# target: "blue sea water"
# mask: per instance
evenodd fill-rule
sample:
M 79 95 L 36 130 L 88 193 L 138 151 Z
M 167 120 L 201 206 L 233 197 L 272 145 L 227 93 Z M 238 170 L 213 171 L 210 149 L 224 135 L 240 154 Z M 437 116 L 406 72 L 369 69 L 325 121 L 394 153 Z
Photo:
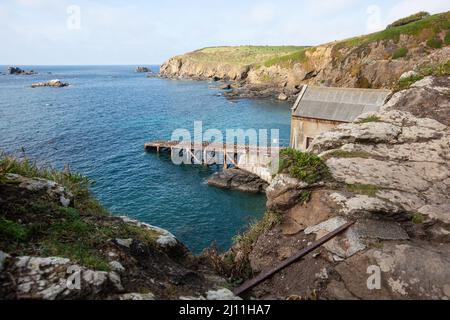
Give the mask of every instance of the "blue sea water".
M 95 180 L 93 191 L 105 207 L 115 214 L 126 215 L 171 231 L 193 251 L 197 253 L 214 242 L 224 250 L 230 246 L 233 236 L 244 229 L 251 220 L 261 217 L 265 210 L 265 196 L 222 190 L 207 186 L 205 180 L 217 169 L 198 166 L 175 166 L 168 157 L 144 152 L 143 146 L 145 142 L 158 139 L 169 140 L 174 129 L 181 128 L 192 130 L 194 121 L 202 121 L 205 128 L 279 129 L 281 141 L 287 143 L 289 136 L 289 104 L 272 101 L 241 100 L 235 103 L 217 95 L 220 91 L 211 87 L 209 82 L 178 81 L 156 78 L 147 78 L 145 74 L 134 73 L 134 66 L 21 66 L 26 69 L 34 69 L 39 74 L 30 76 L 0 75 L 0 150 L 20 155 L 23 147 L 27 156 L 36 160 L 41 164 L 62 168 L 68 163 L 72 170 L 80 172 Z M 33 82 L 59 79 L 72 85 L 64 88 L 30 88 Z M 6 71 L 6 66 L 1 66 L 0 71 Z M 151 66 L 157 73 L 158 66 Z

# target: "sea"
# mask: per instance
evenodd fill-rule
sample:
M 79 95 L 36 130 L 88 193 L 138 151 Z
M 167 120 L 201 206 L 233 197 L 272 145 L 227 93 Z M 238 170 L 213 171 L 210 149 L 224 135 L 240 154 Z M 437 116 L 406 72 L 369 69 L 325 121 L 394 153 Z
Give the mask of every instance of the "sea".
M 21 157 L 26 156 L 41 165 L 61 169 L 68 165 L 72 171 L 79 172 L 93 179 L 92 192 L 113 215 L 124 215 L 169 230 L 193 252 L 197 253 L 214 244 L 221 250 L 226 250 L 231 246 L 234 236 L 244 231 L 251 222 L 262 217 L 265 211 L 266 199 L 264 195 L 247 194 L 235 191 L 217 189 L 206 184 L 207 178 L 221 168 L 214 166 L 174 165 L 169 156 L 144 152 L 144 143 L 153 140 L 170 140 L 175 129 L 183 129 L 193 132 L 194 121 L 202 121 L 203 129 L 214 128 L 223 132 L 227 129 L 279 129 L 281 146 L 288 144 L 290 125 L 290 105 L 284 102 L 264 100 L 227 100 L 214 82 L 185 80 L 170 80 L 135 72 L 136 66 L 18 66 L 24 69 L 37 71 L 36 75 L 6 75 L 7 66 L 0 66 L 0 123 L 0 151 Z M 32 83 L 57 79 L 71 84 L 63 88 L 31 88 Z M 156 74 L 159 70 L 159 66 L 148 66 Z

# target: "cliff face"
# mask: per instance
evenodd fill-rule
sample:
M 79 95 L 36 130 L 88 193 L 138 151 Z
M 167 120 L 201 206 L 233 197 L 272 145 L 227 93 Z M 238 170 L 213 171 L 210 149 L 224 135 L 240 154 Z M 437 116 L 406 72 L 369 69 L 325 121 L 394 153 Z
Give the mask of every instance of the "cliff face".
M 162 65 L 160 74 L 170 78 L 215 79 L 231 80 L 240 82 L 234 96 L 246 96 L 254 90 L 256 96 L 274 96 L 283 93 L 292 98 L 298 91 L 300 84 L 308 84 L 332 86 L 370 88 L 395 88 L 400 76 L 407 71 L 422 69 L 426 67 L 447 64 L 445 72 L 450 73 L 448 62 L 450 58 L 449 37 L 450 13 L 443 13 L 406 25 L 391 28 L 377 33 L 309 48 L 290 48 L 293 50 L 256 58 L 252 61 L 237 62 L 224 56 L 217 58 L 218 53 L 210 48 L 197 51 L 173 58 Z M 242 49 L 229 47 L 221 49 L 228 52 Z M 258 56 L 258 50 L 254 49 L 250 55 Z M 268 90 L 265 94 L 257 94 L 262 90 Z
M 306 182 L 284 173 L 278 175 L 267 189 L 268 211 L 279 216 L 277 223 L 272 223 L 257 236 L 251 247 L 247 243 L 245 253 L 243 242 L 237 244 L 229 254 L 237 261 L 247 255 L 249 265 L 254 273 L 273 267 L 297 252 L 308 244 L 349 221 L 356 222 L 349 230 L 326 244 L 319 250 L 287 268 L 253 290 L 251 295 L 261 298 L 273 298 L 382 299 L 450 299 L 450 128 L 434 119 L 417 117 L 412 114 L 433 116 L 442 122 L 448 122 L 449 118 L 433 112 L 435 100 L 446 99 L 447 105 L 440 105 L 441 109 L 449 109 L 450 77 L 434 78 L 430 77 L 416 83 L 412 88 L 396 93 L 379 113 L 363 115 L 353 123 L 343 125 L 318 137 L 309 150 L 324 160 L 330 174 L 320 181 Z M 429 95 L 421 95 L 425 90 Z

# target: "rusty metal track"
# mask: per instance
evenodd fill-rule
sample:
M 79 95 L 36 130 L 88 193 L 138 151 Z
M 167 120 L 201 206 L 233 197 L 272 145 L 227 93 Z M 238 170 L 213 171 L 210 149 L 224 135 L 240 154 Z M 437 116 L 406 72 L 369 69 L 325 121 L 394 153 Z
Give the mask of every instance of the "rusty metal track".
M 276 273 L 280 271 L 308 254 L 321 246 L 334 238 L 345 231 L 356 222 L 352 221 L 338 228 L 332 232 L 321 238 L 309 246 L 305 248 L 300 251 L 295 255 L 290 258 L 285 260 L 281 264 L 270 270 L 262 273 L 256 277 L 246 282 L 239 287 L 234 289 L 233 293 L 237 296 L 242 294 L 264 281 L 269 278 Z

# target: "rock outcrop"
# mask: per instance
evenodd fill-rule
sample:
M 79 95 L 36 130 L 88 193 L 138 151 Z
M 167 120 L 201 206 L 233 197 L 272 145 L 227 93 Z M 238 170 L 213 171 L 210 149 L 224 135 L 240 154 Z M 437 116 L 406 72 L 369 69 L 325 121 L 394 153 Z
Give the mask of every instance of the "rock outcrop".
M 140 66 L 136 68 L 135 71 L 135 72 L 140 73 L 148 73 L 152 71 L 149 68 Z
M 37 73 L 32 70 L 24 70 L 18 67 L 8 67 L 7 74 L 12 75 L 33 75 Z
M 69 84 L 67 83 L 65 83 L 57 79 L 53 79 L 55 80 L 45 81 L 47 82 L 41 82 L 35 83 L 31 85 L 32 88 L 41 87 L 54 87 L 56 88 L 69 86 Z
M 263 271 L 278 264 L 308 244 L 349 221 L 356 222 L 349 230 L 327 243 L 317 252 L 290 266 L 254 289 L 251 295 L 258 298 L 273 298 L 284 299 L 290 297 L 337 299 L 450 299 L 450 128 L 431 118 L 419 118 L 404 110 L 411 108 L 413 112 L 425 112 L 442 120 L 442 115 L 429 110 L 417 111 L 415 105 L 408 106 L 413 98 L 416 102 L 425 90 L 431 94 L 423 99 L 441 100 L 440 94 L 448 95 L 449 86 L 445 79 L 430 78 L 408 90 L 397 93 L 380 113 L 363 115 L 353 123 L 343 125 L 318 137 L 309 149 L 324 159 L 330 171 L 330 178 L 312 186 L 284 174 L 276 176 L 267 190 L 269 210 L 282 215 L 282 222 L 259 236 L 249 255 L 250 265 L 254 272 Z M 306 191 L 310 196 L 307 201 L 300 195 Z M 235 255 L 239 255 L 239 248 L 235 248 Z
M 268 185 L 269 184 L 256 175 L 247 172 L 239 169 L 228 169 L 216 173 L 207 180 L 208 185 L 224 189 L 231 189 L 249 193 L 264 193 Z

